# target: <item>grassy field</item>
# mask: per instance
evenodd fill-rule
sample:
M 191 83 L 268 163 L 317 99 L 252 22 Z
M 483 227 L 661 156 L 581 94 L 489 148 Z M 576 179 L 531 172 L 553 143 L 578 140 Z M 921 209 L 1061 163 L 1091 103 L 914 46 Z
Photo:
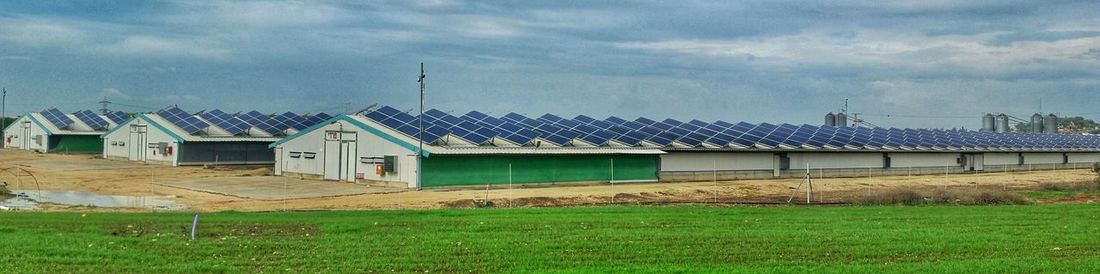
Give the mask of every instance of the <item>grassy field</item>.
M 193 214 L 179 213 L 44 213 L 12 212 L 0 214 L 0 268 L 13 273 L 99 272 L 104 273 L 133 272 L 524 272 L 806 272 L 1100 272 L 1100 206 L 1084 205 L 983 206 L 751 207 L 604 207 L 403 211 L 267 213 L 203 213 L 196 242 L 187 236 Z

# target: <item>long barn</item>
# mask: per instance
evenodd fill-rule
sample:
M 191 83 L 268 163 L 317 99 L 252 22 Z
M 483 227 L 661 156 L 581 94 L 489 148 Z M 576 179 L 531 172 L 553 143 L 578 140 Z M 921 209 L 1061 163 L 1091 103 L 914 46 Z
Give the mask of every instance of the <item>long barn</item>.
M 217 110 L 194 113 L 187 112 L 175 106 L 171 106 L 154 113 L 139 113 L 101 136 L 103 144 L 101 151 L 103 157 L 107 159 L 138 161 L 147 163 L 177 166 L 192 165 L 269 165 L 274 163 L 274 155 L 268 145 L 287 135 L 329 118 L 328 114 L 300 115 L 289 112 L 278 115 L 263 114 L 256 111 L 240 114 L 232 114 Z
M 54 107 L 40 112 L 25 113 L 4 129 L 3 147 L 34 151 L 42 153 L 97 153 L 102 151 L 103 143 L 98 137 L 130 117 L 126 112 L 118 112 L 108 113 L 104 115 L 88 110 L 79 111 L 74 113 L 64 113 Z
M 340 116 L 273 143 L 277 174 L 333 180 L 376 183 L 406 187 L 422 187 L 516 183 L 524 184 L 590 182 L 679 181 L 801 177 L 810 172 L 819 177 L 996 172 L 1041 169 L 1084 168 L 1100 161 L 1100 136 L 978 132 L 972 131 L 851 127 L 689 120 L 639 118 L 630 120 L 612 116 L 601 120 L 582 115 L 570 119 L 548 114 L 533 118 L 514 113 L 496 117 L 473 111 L 458 116 L 434 109 L 424 113 L 423 151 L 419 149 L 419 118 L 385 105 L 361 115 Z M 423 167 L 418 171 L 416 164 L 419 150 Z

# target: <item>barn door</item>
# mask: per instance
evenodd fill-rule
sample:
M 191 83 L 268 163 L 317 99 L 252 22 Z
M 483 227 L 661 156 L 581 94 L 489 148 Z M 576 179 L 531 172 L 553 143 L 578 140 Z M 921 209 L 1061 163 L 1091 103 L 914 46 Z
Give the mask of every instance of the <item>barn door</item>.
M 132 161 L 145 161 L 147 158 L 147 127 L 144 125 L 131 125 L 127 146 L 128 154 L 128 159 Z
M 340 138 L 341 136 L 339 131 L 326 131 L 325 137 L 323 154 L 324 158 L 323 164 L 324 174 L 323 178 L 326 180 L 340 180 L 341 176 L 342 159 L 341 154 L 341 145 Z
M 341 176 L 340 181 L 354 182 L 357 178 L 357 145 L 356 141 L 357 137 L 355 132 L 342 132 L 341 135 Z
M 278 147 L 274 150 L 276 158 L 276 163 L 274 167 L 274 175 L 278 176 L 282 175 L 283 171 L 283 168 L 286 164 L 283 152 L 283 148 L 282 147 Z
M 30 149 L 31 135 L 31 130 L 30 121 L 24 121 L 23 125 L 22 126 L 21 143 L 20 148 L 25 150 L 29 150 Z

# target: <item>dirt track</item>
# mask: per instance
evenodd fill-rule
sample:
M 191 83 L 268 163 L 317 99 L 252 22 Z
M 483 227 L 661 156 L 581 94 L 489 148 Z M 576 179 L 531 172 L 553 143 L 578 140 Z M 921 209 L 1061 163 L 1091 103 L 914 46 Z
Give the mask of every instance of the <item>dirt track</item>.
M 193 209 L 203 211 L 233 210 L 250 211 L 325 209 L 418 209 L 472 206 L 486 196 L 486 189 L 433 190 L 277 201 L 262 201 L 162 186 L 153 183 L 202 178 L 267 176 L 272 170 L 262 167 L 204 169 L 200 167 L 167 167 L 97 159 L 92 155 L 44 155 L 3 148 L 0 152 L 0 168 L 18 167 L 30 171 L 37 177 L 42 189 L 60 189 L 89 191 L 103 194 L 140 196 L 155 195 L 174 195 L 178 201 Z M 495 188 L 488 191 L 488 197 L 497 206 L 549 206 L 611 203 L 614 192 L 614 203 L 709 203 L 717 201 L 723 203 L 763 203 L 784 202 L 801 180 L 797 179 L 676 183 L 655 183 L 517 188 L 513 189 Z M 1022 173 L 994 173 L 970 175 L 814 179 L 815 194 L 823 201 L 838 201 L 867 192 L 899 188 L 927 189 L 948 188 L 979 188 L 1014 189 L 1033 188 L 1042 183 L 1071 184 L 1089 182 L 1096 176 L 1086 169 L 1075 170 L 1041 171 Z M 15 180 L 10 174 L 0 174 L 0 180 L 11 182 Z

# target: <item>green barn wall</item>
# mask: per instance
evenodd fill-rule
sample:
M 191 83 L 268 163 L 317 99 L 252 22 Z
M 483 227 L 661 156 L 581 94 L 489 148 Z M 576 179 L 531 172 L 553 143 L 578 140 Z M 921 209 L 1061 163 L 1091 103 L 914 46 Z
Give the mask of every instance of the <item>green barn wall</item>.
M 54 135 L 49 137 L 49 152 L 54 153 L 102 153 L 103 149 L 103 143 L 99 135 Z
M 658 164 L 657 155 L 442 155 L 436 154 L 424 159 L 422 165 L 424 177 L 421 184 L 426 187 L 468 185 L 509 184 L 509 164 L 511 164 L 512 176 L 512 183 L 521 184 L 592 181 L 610 181 L 612 174 L 612 157 L 614 161 L 614 181 L 631 180 L 657 180 Z

